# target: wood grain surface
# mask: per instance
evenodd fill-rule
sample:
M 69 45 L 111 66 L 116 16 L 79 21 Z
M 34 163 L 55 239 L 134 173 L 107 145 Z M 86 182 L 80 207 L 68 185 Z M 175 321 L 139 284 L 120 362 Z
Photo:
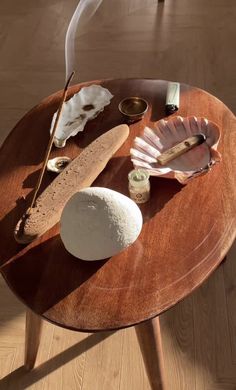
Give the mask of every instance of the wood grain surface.
M 159 315 L 153 319 L 143 322 L 135 327 L 136 332 L 140 348 L 146 368 L 146 372 L 150 383 L 151 389 L 156 390 L 167 390 L 166 383 L 166 373 L 164 364 L 162 340 Z
M 166 0 L 157 7 L 156 0 L 148 7 L 144 6 L 149 1 L 137 0 L 141 8 L 135 12 L 127 12 L 126 16 L 103 26 L 92 33 L 81 36 L 78 48 L 77 65 L 78 72 L 77 76 L 80 81 L 106 77 L 149 77 L 183 82 L 203 88 L 218 97 L 236 113 L 236 56 L 234 51 L 236 28 L 236 0 Z M 72 332 L 44 321 L 40 346 L 37 358 L 37 369 L 26 373 L 23 364 L 25 333 L 25 307 L 16 297 L 0 276 L 0 388 L 11 390 L 66 390 L 150 390 L 136 336 L 134 327 L 123 329 L 104 340 L 101 332 L 91 336 L 86 333 Z M 165 364 L 168 375 L 168 388 L 172 390 L 236 390 L 236 285 L 235 281 L 236 267 L 236 244 L 228 254 L 227 259 L 200 288 L 160 317 L 162 332 Z M 70 18 L 79 0 L 24 1 L 0 0 L 1 37 L 0 42 L 1 59 L 0 64 L 1 91 L 0 96 L 0 143 L 21 117 L 44 97 L 61 88 L 65 79 L 64 64 L 64 36 Z M 120 7 L 133 6 L 135 0 L 119 0 Z M 102 27 L 104 31 L 104 44 L 99 45 Z
M 140 207 L 144 218 L 143 230 L 138 240 L 129 248 L 120 254 L 104 261 L 89 263 L 78 260 L 66 252 L 60 239 L 58 226 L 54 227 L 41 238 L 25 248 L 14 242 L 12 231 L 17 221 L 29 203 L 48 137 L 51 118 L 59 102 L 60 92 L 47 98 L 24 117 L 18 124 L 4 143 L 0 155 L 0 190 L 2 202 L 0 208 L 0 234 L 4 243 L 0 249 L 1 271 L 10 286 L 17 295 L 28 307 L 48 320 L 68 328 L 85 331 L 121 328 L 132 325 L 153 317 L 166 310 L 187 295 L 204 281 L 220 262 L 233 242 L 235 235 L 235 176 L 228 174 L 236 169 L 236 159 L 233 153 L 236 141 L 236 124 L 235 117 L 223 103 L 202 90 L 181 84 L 181 95 L 179 115 L 189 115 L 204 116 L 218 124 L 222 133 L 219 149 L 223 157 L 222 163 L 217 166 L 208 174 L 193 181 L 184 187 L 175 181 L 155 178 L 151 180 L 152 191 L 150 202 Z M 129 139 L 110 162 L 93 185 L 104 186 L 128 194 L 127 183 L 127 174 L 132 168 L 129 156 L 129 151 L 133 138 L 142 131 L 144 125 L 152 126 L 155 121 L 164 117 L 164 108 L 167 85 L 165 81 L 134 79 L 132 80 L 106 80 L 101 83 L 114 94 L 111 104 L 94 120 L 89 123 L 83 133 L 71 140 L 63 151 L 63 154 L 74 157 L 95 138 L 112 127 L 122 123 L 123 119 L 117 108 L 119 101 L 126 96 L 136 95 L 144 97 L 150 104 L 150 109 L 144 119 L 130 127 L 131 133 Z M 81 86 L 75 86 L 70 89 L 70 95 L 78 91 Z M 44 187 L 53 179 L 49 174 L 44 180 Z M 52 156 L 61 155 L 62 150 L 54 150 Z
M 26 315 L 25 338 L 25 351 L 24 364 L 27 370 L 31 370 L 34 367 L 36 359 L 41 336 L 42 324 L 43 323 L 42 318 L 34 313 L 30 310 L 27 310 Z

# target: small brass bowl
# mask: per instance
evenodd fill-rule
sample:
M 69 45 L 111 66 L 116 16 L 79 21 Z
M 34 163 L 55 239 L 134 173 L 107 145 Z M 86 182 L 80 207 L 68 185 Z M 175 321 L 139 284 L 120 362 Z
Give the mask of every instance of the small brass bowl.
M 146 113 L 148 109 L 148 105 L 147 101 L 142 98 L 136 97 L 129 97 L 124 99 L 120 102 L 118 107 L 120 112 L 125 116 L 128 122 L 134 122 L 139 120 L 143 118 L 144 114 Z

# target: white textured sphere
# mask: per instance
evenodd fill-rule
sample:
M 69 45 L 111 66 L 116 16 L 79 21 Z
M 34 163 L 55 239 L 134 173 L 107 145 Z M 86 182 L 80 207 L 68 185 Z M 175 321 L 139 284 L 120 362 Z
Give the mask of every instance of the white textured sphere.
M 130 245 L 136 240 L 140 233 L 142 228 L 142 215 L 137 205 L 129 198 L 115 191 L 109 189 L 97 187 L 91 187 L 82 190 L 73 195 L 67 203 L 63 210 L 61 218 L 61 238 L 67 251 L 76 257 L 85 260 L 98 260 L 110 257 L 118 253 Z

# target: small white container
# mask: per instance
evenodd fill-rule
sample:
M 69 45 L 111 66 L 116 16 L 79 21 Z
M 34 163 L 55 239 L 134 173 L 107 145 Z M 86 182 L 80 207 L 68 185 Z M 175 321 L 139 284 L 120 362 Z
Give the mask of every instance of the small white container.
M 130 172 L 128 176 L 129 182 L 129 188 L 130 198 L 134 201 L 139 204 L 144 203 L 148 201 L 150 197 L 150 187 L 149 174 L 147 171 L 139 169 L 135 169 Z

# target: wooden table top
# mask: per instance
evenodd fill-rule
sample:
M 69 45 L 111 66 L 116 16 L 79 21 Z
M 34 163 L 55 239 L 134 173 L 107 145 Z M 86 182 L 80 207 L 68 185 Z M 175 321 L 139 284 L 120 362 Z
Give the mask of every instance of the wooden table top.
M 132 325 L 153 317 L 165 311 L 190 293 L 204 281 L 223 259 L 234 240 L 236 228 L 236 119 L 230 110 L 220 101 L 204 91 L 182 84 L 179 115 L 186 116 L 193 115 L 206 117 L 219 125 L 222 134 L 218 150 L 222 153 L 222 162 L 216 166 L 206 175 L 195 179 L 186 186 L 182 186 L 175 180 L 151 178 L 151 198 L 149 202 L 140 206 L 144 220 L 143 229 L 137 241 L 123 252 L 107 260 L 91 262 L 87 262 L 76 259 L 65 250 L 59 235 L 59 227 L 55 226 L 39 239 L 25 247 L 15 242 L 13 236 L 14 227 L 29 204 L 49 137 L 49 129 L 52 115 L 58 107 L 61 91 L 47 98 L 29 112 L 15 127 L 1 148 L 0 157 L 0 237 L 1 241 L 0 256 L 1 271 L 9 286 L 25 305 L 46 319 L 59 325 L 75 330 L 90 331 L 116 329 Z M 153 126 L 153 122 L 165 117 L 164 111 L 167 81 L 132 79 L 130 80 L 106 80 L 100 83 L 109 89 L 114 96 L 111 102 L 99 116 L 86 125 L 86 131 L 69 140 L 65 149 L 53 149 L 52 156 L 67 155 L 73 158 L 87 145 L 98 136 L 114 126 L 122 123 L 123 119 L 117 108 L 119 101 L 126 96 L 143 96 L 150 104 L 149 111 L 143 120 L 130 126 L 130 135 L 128 140 L 110 161 L 107 166 L 94 183 L 94 185 L 107 187 L 128 195 L 127 176 L 132 167 L 129 155 L 129 151 L 133 138 L 142 132 L 144 125 Z M 54 176 L 47 172 L 42 188 L 47 186 Z M 85 83 L 70 88 L 69 96 L 77 92 Z

